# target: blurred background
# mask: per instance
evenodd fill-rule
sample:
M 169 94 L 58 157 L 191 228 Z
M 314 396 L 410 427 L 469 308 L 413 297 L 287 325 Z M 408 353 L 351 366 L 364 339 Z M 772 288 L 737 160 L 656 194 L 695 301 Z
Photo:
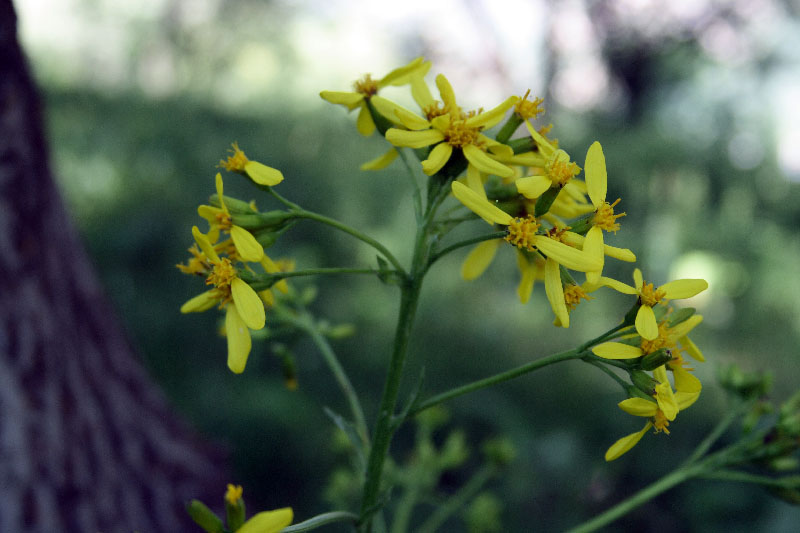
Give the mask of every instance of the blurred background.
M 489 487 L 501 500 L 504 530 L 556 531 L 581 522 L 667 472 L 694 447 L 727 406 L 714 377 L 721 366 L 736 363 L 748 370 L 773 372 L 775 399 L 783 399 L 797 388 L 800 333 L 800 241 L 796 232 L 800 219 L 800 3 L 780 0 L 621 0 L 616 2 L 451 0 L 436 2 L 193 0 L 26 0 L 16 2 L 22 40 L 43 93 L 54 167 L 66 201 L 132 341 L 177 410 L 211 440 L 227 448 L 250 509 L 292 505 L 299 520 L 325 510 L 329 472 L 347 464 L 334 450 L 319 449 L 335 432 L 322 408 L 347 409 L 312 344 L 295 346 L 299 390 L 286 390 L 279 361 L 267 343 L 255 344 L 246 373 L 235 377 L 225 366 L 226 348 L 214 313 L 180 315 L 180 304 L 203 289 L 201 281 L 181 275 L 173 265 L 185 260 L 198 205 L 212 193 L 215 166 L 234 140 L 252 157 L 284 171 L 280 192 L 303 206 L 339 218 L 386 243 L 402 260 L 409 257 L 413 213 L 400 163 L 378 173 L 360 173 L 359 164 L 385 151 L 383 140 L 358 136 L 352 115 L 319 99 L 319 90 L 346 90 L 366 72 L 378 77 L 420 55 L 434 62 L 430 76 L 445 72 L 465 108 L 492 107 L 512 93 L 542 95 L 555 138 L 580 162 L 591 141 L 600 140 L 608 162 L 610 200 L 620 195 L 626 215 L 612 244 L 633 249 L 648 280 L 705 277 L 711 289 L 690 301 L 706 318 L 693 336 L 708 360 L 694 367 L 705 384 L 701 399 L 672 426 L 672 435 L 648 435 L 637 448 L 616 462 L 605 464 L 601 455 L 618 437 L 640 429 L 640 421 L 618 410 L 619 389 L 596 369 L 573 361 L 449 403 L 450 428 L 463 428 L 476 455 L 484 438 L 507 435 L 519 451 L 513 468 Z M 411 376 L 425 368 L 427 393 L 434 393 L 575 345 L 610 328 L 630 305 L 627 299 L 609 292 L 576 310 L 570 330 L 555 329 L 541 284 L 527 306 L 518 303 L 514 254 L 504 249 L 485 276 L 467 284 L 457 275 L 466 250 L 447 257 L 432 270 L 422 301 L 408 370 Z M 698 480 L 659 497 L 618 523 L 610 530 L 795 531 L 800 511 L 750 486 Z M 296 282 L 299 288 L 315 283 L 319 291 L 312 310 L 333 323 L 353 323 L 357 335 L 333 343 L 373 419 L 397 315 L 397 290 L 374 279 L 340 277 Z M 271 257 L 293 257 L 299 267 L 373 265 L 374 252 L 326 229 L 303 222 L 270 249 Z M 266 207 L 271 201 L 240 180 L 226 179 L 226 190 Z M 630 281 L 631 265 L 610 263 L 608 273 Z M 399 434 L 394 457 L 405 457 L 411 431 Z M 443 480 L 445 490 L 454 490 L 465 478 L 459 474 Z M 386 95 L 408 103 L 408 96 L 387 90 Z

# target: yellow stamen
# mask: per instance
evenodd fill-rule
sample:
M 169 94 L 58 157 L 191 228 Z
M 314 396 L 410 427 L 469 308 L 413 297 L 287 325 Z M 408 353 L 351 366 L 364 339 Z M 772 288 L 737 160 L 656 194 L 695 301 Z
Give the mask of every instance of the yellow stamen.
M 564 288 L 564 296 L 566 305 L 570 311 L 575 309 L 582 299 L 589 300 L 593 298 L 586 294 L 580 286 L 571 284 Z
M 505 238 L 505 240 L 521 249 L 525 249 L 532 252 L 535 248 L 533 240 L 536 235 L 540 225 L 533 215 L 528 215 L 527 218 L 515 218 L 508 224 L 508 234 Z
M 219 165 L 229 171 L 236 172 L 243 172 L 246 165 L 249 161 L 244 152 L 238 147 L 238 143 L 234 142 L 232 145 L 232 149 L 227 150 L 234 155 L 228 156 L 227 160 L 220 160 Z
M 654 426 L 657 433 L 662 431 L 667 434 L 671 433 L 667 428 L 669 424 L 668 420 L 662 411 L 658 409 L 653 419 Z
M 662 348 L 670 348 L 674 346 L 674 342 L 670 342 L 667 324 L 663 322 L 658 326 L 659 330 L 658 336 L 652 340 L 648 340 L 643 338 L 640 344 L 640 347 L 644 354 L 652 353 Z
M 214 285 L 220 300 L 220 308 L 223 308 L 231 299 L 231 283 L 237 277 L 237 273 L 231 262 L 228 258 L 221 258 L 219 263 L 215 263 L 213 268 L 206 280 L 206 285 Z
M 547 237 L 562 243 L 570 245 L 569 244 L 566 239 L 567 238 L 566 233 L 570 229 L 569 225 L 561 228 L 555 227 L 548 230 L 545 234 Z
M 616 219 L 627 215 L 624 213 L 614 214 L 614 208 L 620 201 L 619 197 L 616 201 L 611 204 L 604 202 L 603 205 L 598 208 L 593 218 L 593 224 L 598 227 L 607 231 L 611 231 L 615 232 L 619 230 L 620 226 L 616 221 Z
M 576 163 L 562 160 L 558 157 L 559 152 L 554 152 L 554 153 L 545 164 L 545 171 L 547 176 L 553 183 L 555 185 L 562 187 L 580 172 L 581 168 Z
M 431 104 L 430 104 L 423 109 L 423 112 L 429 121 L 436 117 L 444 115 L 450 113 L 449 106 L 438 101 L 435 101 Z
M 530 94 L 530 89 L 528 89 L 523 97 L 515 105 L 515 112 L 522 118 L 527 120 L 528 119 L 536 118 L 540 114 L 544 113 L 544 109 L 540 107 L 544 100 L 538 96 L 529 102 L 528 97 Z
M 465 125 L 465 121 L 461 120 L 450 121 L 450 124 L 444 133 L 445 137 L 447 143 L 455 147 L 462 147 L 466 145 L 475 144 L 479 134 L 479 128 L 469 127 Z
M 231 505 L 237 505 L 242 498 L 243 488 L 241 485 L 228 484 L 225 496 L 225 500 Z
M 187 264 L 177 264 L 176 267 L 183 273 L 188 274 L 205 275 L 211 267 L 211 266 L 204 254 L 199 249 L 197 245 L 193 244 L 188 250 L 192 256 L 187 260 Z
M 664 298 L 665 294 L 664 290 L 656 290 L 652 283 L 643 283 L 640 292 L 640 299 L 642 304 L 647 306 L 652 307 L 658 303 Z
M 362 94 L 367 98 L 369 98 L 377 93 L 379 88 L 377 81 L 373 80 L 370 74 L 366 74 L 364 77 L 354 83 L 354 88 L 355 92 Z

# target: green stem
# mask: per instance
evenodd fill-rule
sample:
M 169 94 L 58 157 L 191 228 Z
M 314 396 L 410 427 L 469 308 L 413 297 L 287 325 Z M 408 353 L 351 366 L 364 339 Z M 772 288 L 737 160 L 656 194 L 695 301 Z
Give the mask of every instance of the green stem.
M 415 216 L 418 222 L 422 219 L 422 206 L 421 191 L 416 177 L 411 165 L 408 161 L 406 151 L 399 148 L 395 148 L 400 156 L 402 161 L 408 172 L 409 177 L 413 187 L 413 197 Z
M 495 471 L 494 467 L 490 465 L 485 465 L 470 479 L 471 480 L 449 498 L 446 502 L 438 507 L 421 526 L 418 530 L 419 533 L 432 533 L 439 530 L 446 520 L 461 508 L 480 491 L 483 487 L 491 478 Z
M 379 274 L 387 272 L 379 269 L 365 268 L 333 267 L 327 268 L 315 268 L 293 271 L 269 273 L 253 275 L 251 282 L 246 274 L 241 274 L 243 279 L 253 286 L 254 290 L 261 290 L 272 287 L 278 281 L 285 278 L 320 275 L 343 274 Z
M 269 193 L 285 206 L 295 211 L 301 211 L 303 210 L 299 205 L 292 202 L 284 197 L 274 190 L 274 188 L 269 186 L 260 185 L 259 188 L 265 190 Z
M 309 316 L 305 314 L 304 319 L 296 321 L 296 324 L 308 334 L 319 350 L 324 360 L 333 374 L 349 405 L 358 434 L 365 446 L 369 445 L 368 429 L 362 408 L 359 401 L 358 396 L 347 375 L 340 363 L 328 341 L 312 323 Z
M 602 362 L 592 359 L 585 358 L 584 360 L 590 364 L 598 368 L 609 376 L 619 384 L 623 389 L 627 391 L 627 389 L 630 384 L 626 382 L 616 374 L 612 371 Z
M 334 511 L 332 512 L 324 513 L 311 518 L 305 521 L 287 527 L 281 530 L 282 533 L 295 533 L 312 530 L 332 523 L 341 522 L 350 522 L 354 524 L 358 522 L 358 516 L 352 513 L 343 511 Z
M 379 242 L 358 230 L 329 217 L 300 208 L 293 213 L 296 218 L 303 218 L 316 221 L 330 226 L 353 236 L 371 246 L 380 252 L 395 268 L 400 273 L 405 275 L 405 270 L 401 264 L 389 250 Z
M 728 428 L 733 422 L 739 419 L 741 415 L 751 407 L 753 402 L 743 402 L 732 409 L 728 409 L 726 414 L 716 425 L 713 429 L 701 442 L 683 464 L 689 465 L 694 463 L 706 454 L 711 447 Z
M 506 230 L 467 239 L 448 246 L 432 254 L 426 267 L 426 270 L 438 260 L 447 254 L 453 251 L 476 243 L 505 237 L 507 234 Z
M 698 475 L 704 469 L 701 464 L 688 467 L 680 468 L 670 473 L 611 508 L 590 520 L 568 531 L 568 533 L 586 533 L 595 531 L 604 526 L 625 515 L 660 494 L 689 479 Z
M 409 418 L 429 408 L 459 396 L 516 378 L 520 376 L 550 365 L 559 362 L 583 357 L 585 354 L 576 350 L 572 350 L 555 354 L 527 363 L 515 368 L 450 390 L 432 397 L 428 399 L 411 409 L 408 415 Z

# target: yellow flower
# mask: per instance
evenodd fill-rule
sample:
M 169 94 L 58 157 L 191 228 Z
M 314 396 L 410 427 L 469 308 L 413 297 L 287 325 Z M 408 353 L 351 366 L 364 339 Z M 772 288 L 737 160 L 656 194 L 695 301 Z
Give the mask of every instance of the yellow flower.
M 291 524 L 293 520 L 293 510 L 289 507 L 257 513 L 245 522 L 241 527 L 236 530 L 236 533 L 278 533 L 283 529 Z
M 259 185 L 272 186 L 276 185 L 285 179 L 280 171 L 256 161 L 249 160 L 235 141 L 229 151 L 233 153 L 225 160 L 220 160 L 219 166 L 224 168 L 229 171 L 246 175 L 254 182 Z
M 225 500 L 231 505 L 236 505 L 242 499 L 243 487 L 240 485 L 227 484 L 227 488 L 225 496 Z
M 220 308 L 226 309 L 225 328 L 228 346 L 228 367 L 235 373 L 240 373 L 244 370 L 251 347 L 251 340 L 249 329 L 260 330 L 265 326 L 265 313 L 263 304 L 258 295 L 249 285 L 238 277 L 236 270 L 228 258 L 220 258 L 208 238 L 195 226 L 192 231 L 195 240 L 212 267 L 206 283 L 215 287 L 191 299 L 181 306 L 181 313 L 201 312 L 209 309 L 219 302 Z
M 402 67 L 396 69 L 376 81 L 368 74 L 354 83 L 354 92 L 328 91 L 321 91 L 320 96 L 328 102 L 345 106 L 350 111 L 356 108 L 360 108 L 357 120 L 357 129 L 363 136 L 369 136 L 375 131 L 376 126 L 367 105 L 367 101 L 372 101 L 380 89 L 387 86 L 399 86 L 409 83 L 413 75 L 422 76 L 430 69 L 431 62 L 424 62 L 423 58 L 419 57 Z M 382 112 L 390 121 L 397 122 L 397 118 L 391 113 L 386 114 Z
M 483 134 L 482 130 L 492 127 L 500 122 L 505 114 L 516 103 L 517 97 L 509 97 L 505 102 L 486 112 L 465 114 L 457 104 L 453 90 L 448 80 L 441 74 L 435 78 L 443 104 L 441 108 L 429 95 L 418 95 L 428 120 L 408 111 L 398 108 L 394 111 L 407 130 L 392 128 L 386 131 L 386 139 L 395 146 L 418 148 L 433 146 L 426 160 L 422 162 L 423 171 L 428 175 L 432 175 L 439 171 L 450 159 L 455 149 L 460 149 L 468 163 L 476 167 L 479 171 L 504 177 L 511 177 L 515 173 L 511 168 L 493 159 L 487 151 L 509 157 L 513 156 L 513 150 L 509 147 L 491 139 Z
M 646 284 L 643 279 L 641 271 L 637 268 L 633 274 L 635 286 L 633 287 L 613 279 L 602 277 L 600 282 L 605 285 L 625 294 L 638 295 L 640 304 L 635 321 L 636 330 L 643 339 L 654 340 L 658 335 L 658 325 L 652 307 L 665 300 L 682 299 L 693 297 L 708 288 L 708 282 L 702 279 L 683 279 L 671 281 L 657 288 L 651 283 Z
M 231 215 L 225 203 L 223 192 L 223 183 L 221 174 L 217 173 L 215 179 L 216 189 L 221 207 L 217 208 L 212 206 L 202 205 L 198 207 L 198 214 L 209 222 L 210 228 L 210 241 L 215 241 L 219 231 L 224 231 L 230 234 L 238 256 L 244 261 L 255 262 L 260 261 L 264 254 L 263 248 L 250 232 L 232 223 Z
M 516 181 L 516 185 L 519 192 L 528 198 L 537 198 L 550 188 L 557 188 L 562 189 L 569 186 L 572 180 L 581 170 L 577 164 L 571 161 L 570 156 L 563 150 L 559 149 L 531 126 L 526 119 L 525 124 L 538 147 L 540 162 L 536 165 L 539 169 L 535 175 L 524 177 Z
M 531 215 L 524 219 L 520 218 L 515 218 L 503 211 L 481 195 L 462 183 L 455 181 L 451 184 L 453 194 L 459 201 L 490 224 L 500 224 L 508 227 L 508 234 L 506 240 L 519 248 L 529 251 L 537 250 L 549 258 L 570 269 L 584 272 L 597 269 L 597 260 L 589 257 L 583 252 L 560 241 L 555 233 L 542 234 L 538 232 L 541 226 L 539 222 Z

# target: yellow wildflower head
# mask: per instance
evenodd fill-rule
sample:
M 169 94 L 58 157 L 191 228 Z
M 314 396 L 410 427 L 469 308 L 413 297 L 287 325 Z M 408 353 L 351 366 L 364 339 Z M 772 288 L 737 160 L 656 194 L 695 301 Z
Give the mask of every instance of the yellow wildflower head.
M 476 141 L 479 139 L 480 128 L 467 126 L 466 121 L 464 120 L 451 120 L 449 125 L 444 132 L 444 136 L 447 143 L 455 147 L 462 147 L 466 145 L 477 145 Z
M 538 97 L 528 100 L 528 96 L 530 95 L 530 89 L 528 89 L 525 94 L 515 105 L 515 112 L 524 120 L 535 118 L 540 114 L 544 113 L 544 109 L 540 107 L 544 100 L 542 98 Z
M 593 299 L 579 286 L 574 284 L 570 284 L 564 288 L 564 297 L 566 305 L 570 311 L 575 309 L 582 299 L 588 300 Z
M 202 275 L 206 275 L 211 268 L 211 265 L 205 255 L 201 252 L 196 244 L 193 244 L 188 250 L 191 255 L 186 264 L 177 264 L 176 267 L 182 272 L 186 274 Z
M 220 160 L 219 165 L 229 171 L 236 172 L 244 172 L 245 166 L 249 161 L 244 152 L 238 147 L 238 143 L 234 142 L 231 149 L 227 150 L 233 154 L 228 156 L 227 160 Z
M 669 329 L 666 323 L 664 322 L 658 325 L 658 336 L 654 339 L 650 340 L 642 338 L 640 345 L 643 354 L 649 354 L 657 351 L 662 348 L 670 348 L 674 347 L 674 342 L 671 341 L 669 333 Z
M 220 308 L 223 308 L 231 299 L 231 285 L 233 280 L 237 278 L 237 273 L 231 262 L 228 258 L 220 258 L 219 262 L 214 263 L 213 268 L 205 281 L 207 285 L 214 285 L 220 300 Z
M 240 500 L 242 499 L 243 487 L 240 485 L 227 484 L 227 488 L 225 496 L 225 500 L 231 505 L 237 505 Z
M 569 160 L 569 156 L 562 150 L 556 150 L 548 159 L 545 165 L 545 172 L 547 176 L 555 186 L 562 187 L 581 171 L 581 168 L 575 163 Z
M 533 215 L 529 215 L 525 218 L 515 218 L 508 222 L 508 233 L 505 238 L 505 240 L 521 249 L 525 249 L 532 252 L 535 249 L 534 240 L 540 225 Z
M 436 117 L 445 115 L 450 113 L 450 109 L 448 105 L 443 103 L 439 101 L 434 101 L 423 108 L 423 112 L 428 121 L 430 121 Z
M 657 433 L 659 432 L 663 432 L 668 435 L 670 432 L 667 428 L 669 425 L 669 421 L 668 419 L 661 409 L 658 409 L 655 414 L 653 418 L 653 425 Z
M 659 289 L 655 289 L 653 283 L 644 283 L 643 281 L 639 292 L 642 305 L 652 307 L 659 303 L 665 297 L 665 291 Z
M 616 221 L 616 219 L 627 215 L 624 213 L 615 214 L 613 208 L 622 200 L 618 198 L 617 200 L 610 204 L 608 202 L 604 202 L 596 211 L 592 221 L 593 225 L 605 230 L 615 232 L 619 230 L 620 226 Z
M 375 80 L 373 80 L 370 74 L 365 74 L 361 79 L 354 82 L 353 86 L 355 92 L 364 95 L 364 97 L 369 98 L 377 93 L 379 88 L 378 82 Z

